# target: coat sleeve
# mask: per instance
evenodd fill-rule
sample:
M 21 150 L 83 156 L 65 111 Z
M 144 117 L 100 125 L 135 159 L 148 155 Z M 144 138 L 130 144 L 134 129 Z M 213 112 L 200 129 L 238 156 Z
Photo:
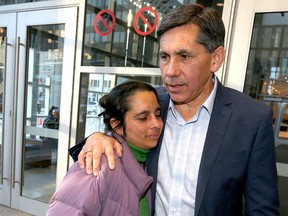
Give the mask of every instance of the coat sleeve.
M 279 205 L 279 200 L 278 195 L 276 162 L 275 149 L 272 121 L 272 110 L 269 106 L 264 115 L 262 120 L 254 142 L 253 148 L 250 157 L 250 161 L 248 165 L 247 179 L 245 187 L 245 209 L 246 215 L 273 216 L 279 215 L 278 209 Z
M 78 156 L 80 152 L 85 144 L 86 140 L 88 137 L 84 139 L 84 140 L 72 147 L 68 150 L 71 157 L 72 157 L 74 161 L 75 163 L 78 159 Z
M 87 175 L 84 170 L 81 170 L 78 163 L 75 163 L 69 170 L 67 174 L 56 191 L 53 195 L 49 203 L 48 210 L 46 216 L 73 215 L 100 215 L 102 210 L 102 205 L 105 194 L 106 182 L 102 180 L 103 178 L 91 175 Z

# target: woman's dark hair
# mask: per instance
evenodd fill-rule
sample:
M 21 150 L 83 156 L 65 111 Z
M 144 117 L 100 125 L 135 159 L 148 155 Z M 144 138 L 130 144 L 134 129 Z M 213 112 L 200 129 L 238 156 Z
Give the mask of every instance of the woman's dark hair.
M 127 81 L 121 84 L 120 84 L 115 87 L 106 95 L 100 98 L 99 103 L 102 108 L 105 110 L 97 116 L 102 116 L 105 118 L 103 119 L 105 126 L 106 131 L 116 130 L 118 128 L 123 126 L 124 136 L 125 138 L 125 126 L 124 117 L 126 112 L 130 110 L 131 102 L 130 97 L 134 95 L 138 92 L 148 91 L 154 93 L 159 103 L 156 90 L 149 84 L 137 81 Z M 110 122 L 112 118 L 119 122 L 116 127 L 117 128 L 112 128 Z
M 161 36 L 166 32 L 172 28 L 188 24 L 194 24 L 198 26 L 199 30 L 197 38 L 197 42 L 203 45 L 209 53 L 215 52 L 213 51 L 220 46 L 224 46 L 225 32 L 225 27 L 221 17 L 215 9 L 211 8 L 206 8 L 201 5 L 197 4 L 192 4 L 188 5 L 183 5 L 173 10 L 165 16 L 164 16 L 160 25 L 157 31 L 157 35 L 160 41 Z
M 60 112 L 59 107 L 57 107 L 53 105 L 50 109 L 49 108 L 48 115 L 49 117 L 53 117 L 52 113 L 55 109 L 55 112 L 59 112 L 58 113 Z

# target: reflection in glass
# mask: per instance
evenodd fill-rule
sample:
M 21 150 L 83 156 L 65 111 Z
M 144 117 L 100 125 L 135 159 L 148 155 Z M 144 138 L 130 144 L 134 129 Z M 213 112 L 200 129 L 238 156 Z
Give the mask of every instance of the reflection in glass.
M 64 35 L 64 25 L 47 25 L 43 26 L 35 26 L 26 28 L 28 32 L 27 47 L 27 54 L 26 87 L 25 97 L 26 101 L 26 118 L 25 137 L 23 145 L 24 156 L 23 165 L 24 169 L 22 195 L 44 202 L 48 202 L 55 189 L 58 142 L 58 134 L 61 106 L 60 108 L 63 57 Z
M 254 25 L 250 49 L 244 88 L 245 93 L 257 99 L 263 100 L 273 108 L 274 112 L 274 117 L 276 141 L 280 141 L 278 139 L 283 139 L 280 143 L 288 143 L 288 131 L 279 126 L 288 123 L 288 116 L 279 114 L 283 112 L 281 107 L 288 101 L 288 48 L 287 44 L 288 36 L 288 13 L 280 12 L 278 13 L 266 13 L 264 14 L 260 13 L 255 15 Z
M 274 103 L 275 108 L 273 109 L 278 111 L 275 114 L 275 130 L 277 134 L 276 135 L 276 142 L 279 143 L 284 143 L 280 141 L 283 139 L 288 139 L 288 103 L 282 102 L 277 102 L 279 103 L 274 102 Z M 288 145 L 288 142 L 287 143 Z
M 78 110 L 79 110 L 77 129 L 77 143 L 81 141 L 86 137 L 92 133 L 98 131 L 104 132 L 104 125 L 102 117 L 98 117 L 102 110 L 98 102 L 101 97 L 109 92 L 115 86 L 128 80 L 136 80 L 148 83 L 155 87 L 162 86 L 161 76 L 139 76 L 123 75 L 103 74 L 81 73 L 81 80 L 80 93 L 81 91 L 79 106 Z
M 4 97 L 4 84 L 5 86 L 4 79 L 5 79 L 4 74 L 5 76 L 4 71 L 6 59 L 5 52 L 6 54 L 6 47 L 5 47 L 7 32 L 7 28 L 4 28 L 0 27 L 0 179 L 2 179 L 2 172 L 3 166 L 2 162 L 3 158 L 3 142 L 2 144 L 3 138 L 3 121 Z
M 288 98 L 288 20 L 288 12 L 277 12 L 273 13 L 261 13 L 255 14 L 255 17 L 249 55 L 245 81 L 244 92 L 249 95 L 257 99 L 262 100 L 273 109 L 273 122 L 275 135 L 276 153 L 277 162 L 287 165 L 288 143 L 288 110 L 287 106 Z M 287 203 L 287 190 L 285 190 L 287 183 L 287 177 L 278 176 L 279 182 L 280 211 L 280 215 L 286 215 L 287 211 L 287 206 L 284 204 Z M 278 172 L 282 172 L 279 167 L 278 168 Z
M 114 0 L 108 1 L 86 0 L 86 8 L 84 36 L 82 59 L 82 66 L 110 66 L 117 67 L 121 66 L 136 67 L 158 67 L 158 54 L 159 46 L 156 32 L 159 24 L 163 16 L 175 8 L 183 4 L 198 3 L 206 7 L 211 7 L 216 8 L 222 15 L 223 4 L 223 0 L 216 1 L 210 0 L 194 0 L 178 1 L 174 0 L 169 1 L 157 0 L 138 1 L 126 0 L 116 1 Z M 102 11 L 109 9 L 110 13 Z M 115 24 L 112 22 L 115 15 Z
M 247 68 L 244 91 L 249 95 L 258 99 L 267 99 L 271 100 L 276 98 L 278 99 L 288 100 L 288 60 L 287 56 L 288 52 L 288 46 L 287 42 L 288 38 L 288 13 L 266 13 L 264 14 L 260 13 L 255 15 L 254 25 Z
M 33 2 L 48 1 L 52 1 L 50 0 L 32 0 L 34 1 L 28 0 L 1 0 L 0 3 L 0 5 L 10 5 L 15 4 L 28 3 Z

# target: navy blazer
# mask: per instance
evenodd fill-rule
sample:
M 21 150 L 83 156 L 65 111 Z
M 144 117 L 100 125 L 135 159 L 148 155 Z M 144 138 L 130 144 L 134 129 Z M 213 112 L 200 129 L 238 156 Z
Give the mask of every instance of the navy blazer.
M 195 216 L 234 216 L 246 214 L 247 215 L 265 215 L 270 216 L 279 215 L 278 210 L 279 203 L 278 196 L 276 163 L 272 119 L 273 114 L 272 109 L 263 103 L 235 90 L 225 87 L 218 81 L 217 91 L 205 142 L 199 170 L 197 187 L 196 192 Z M 153 176 L 152 196 L 153 212 L 155 212 L 155 202 L 158 162 L 159 154 L 163 137 L 163 132 L 158 143 L 158 144 L 149 154 L 147 161 L 147 170 L 149 175 Z M 170 97 L 163 88 L 158 91 L 162 110 L 162 116 L 165 123 L 166 120 Z

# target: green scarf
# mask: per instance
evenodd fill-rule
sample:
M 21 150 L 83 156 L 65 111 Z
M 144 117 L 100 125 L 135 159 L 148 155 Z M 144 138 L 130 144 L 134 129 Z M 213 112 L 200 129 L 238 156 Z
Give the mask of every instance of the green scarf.
M 149 150 L 143 149 L 140 148 L 132 144 L 127 142 L 127 143 L 135 158 L 139 163 L 143 163 L 146 162 L 147 156 L 147 155 L 149 152 Z M 140 199 L 139 204 L 139 215 L 142 216 L 149 216 L 150 211 L 148 201 L 145 193 Z

